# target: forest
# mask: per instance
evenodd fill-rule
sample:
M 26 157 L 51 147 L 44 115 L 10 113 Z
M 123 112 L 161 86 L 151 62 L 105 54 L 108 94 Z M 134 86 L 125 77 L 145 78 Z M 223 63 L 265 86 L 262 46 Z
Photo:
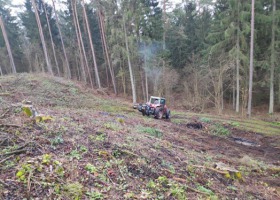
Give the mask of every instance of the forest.
M 275 0 L 259 0 L 255 1 L 247 0 L 187 0 L 176 4 L 168 0 L 110 0 L 104 1 L 64 0 L 58 1 L 26 0 L 22 6 L 17 5 L 10 0 L 0 0 L 1 29 L 0 34 L 0 63 L 1 75 L 14 73 L 31 72 L 39 73 L 43 72 L 55 76 L 81 81 L 93 88 L 106 89 L 116 94 L 132 98 L 133 103 L 147 100 L 150 95 L 165 96 L 170 104 L 193 111 L 202 111 L 212 107 L 217 113 L 221 113 L 226 109 L 234 111 L 242 116 L 251 115 L 252 109 L 255 114 L 259 111 L 271 114 L 280 110 L 280 69 L 279 65 L 280 33 L 279 13 L 280 2 Z

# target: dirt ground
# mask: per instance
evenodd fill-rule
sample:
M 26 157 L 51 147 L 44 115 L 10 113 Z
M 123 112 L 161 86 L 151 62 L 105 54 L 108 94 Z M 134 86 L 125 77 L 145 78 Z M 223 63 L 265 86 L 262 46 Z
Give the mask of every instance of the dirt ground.
M 61 79 L 55 79 L 40 75 L 36 76 L 24 74 L 19 76 L 11 76 L 0 79 L 0 83 L 2 87 L 0 111 L 0 199 L 179 199 L 280 199 L 280 135 L 268 135 L 247 131 L 235 125 L 191 115 L 187 112 L 173 115 L 171 121 L 164 120 L 156 120 L 151 117 L 143 117 L 140 112 L 131 108 L 123 99 L 93 91 L 79 84 Z M 37 121 L 26 116 L 22 109 L 23 100 L 30 100 L 42 116 L 51 116 L 52 119 Z M 196 129 L 195 124 L 201 124 L 202 128 Z M 222 164 L 224 168 L 217 167 Z

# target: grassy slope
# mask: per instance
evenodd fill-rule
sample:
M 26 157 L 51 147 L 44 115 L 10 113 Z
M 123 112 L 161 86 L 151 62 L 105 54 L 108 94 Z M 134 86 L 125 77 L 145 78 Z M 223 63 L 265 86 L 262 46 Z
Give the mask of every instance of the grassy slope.
M 110 96 L 101 96 L 96 92 L 75 83 L 58 78 L 53 79 L 45 76 L 24 74 L 17 76 L 8 76 L 0 79 L 2 90 L 0 112 L 0 199 L 44 198 L 49 199 L 185 199 L 224 199 L 228 198 L 253 199 L 275 199 L 279 197 L 279 163 L 250 154 L 243 156 L 236 154 L 245 152 L 234 146 L 237 150 L 233 155 L 225 153 L 220 154 L 214 152 L 212 143 L 206 144 L 212 139 L 216 142 L 222 141 L 227 142 L 225 138 L 211 135 L 208 130 L 193 130 L 177 125 L 191 120 L 190 116 L 195 114 L 175 113 L 177 117 L 173 122 L 161 121 L 143 117 L 120 99 Z M 36 123 L 21 112 L 20 103 L 24 100 L 31 100 L 41 114 L 53 116 L 53 121 Z M 230 178 L 212 169 L 213 163 L 222 162 L 241 171 L 241 180 L 232 173 Z M 247 121 L 242 122 L 232 119 L 214 118 L 208 115 L 203 117 L 210 118 L 209 125 L 213 120 L 222 121 L 231 121 L 246 129 L 252 127 L 256 130 L 257 126 Z M 259 130 L 266 130 L 269 126 L 270 133 L 277 134 L 278 125 L 272 126 L 264 122 L 258 121 Z M 183 118 L 178 120 L 178 114 Z

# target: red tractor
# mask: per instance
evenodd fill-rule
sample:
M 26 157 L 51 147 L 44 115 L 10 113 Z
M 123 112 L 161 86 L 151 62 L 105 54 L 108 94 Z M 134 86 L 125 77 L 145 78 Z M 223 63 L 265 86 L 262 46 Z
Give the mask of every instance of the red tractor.
M 149 102 L 148 102 L 145 104 L 139 104 L 138 107 L 138 111 L 139 109 L 140 113 L 141 111 L 143 116 L 147 115 L 148 116 L 152 115 L 157 119 L 161 119 L 163 118 L 170 119 L 170 111 L 165 103 L 167 103 L 166 102 L 165 98 L 159 97 L 151 96 Z

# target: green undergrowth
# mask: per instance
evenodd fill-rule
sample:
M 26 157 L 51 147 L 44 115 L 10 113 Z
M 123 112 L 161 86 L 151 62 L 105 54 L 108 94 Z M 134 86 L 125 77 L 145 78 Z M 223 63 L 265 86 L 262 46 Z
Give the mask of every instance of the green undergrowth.
M 246 119 L 236 117 L 220 116 L 201 113 L 189 113 L 174 111 L 172 115 L 176 118 L 171 120 L 175 121 L 183 121 L 184 118 L 189 119 L 193 117 L 199 117 L 200 121 L 211 124 L 212 123 L 224 123 L 237 128 L 241 130 L 250 131 L 270 136 L 275 136 L 280 135 L 280 123 L 278 122 L 269 122 L 257 119 Z

